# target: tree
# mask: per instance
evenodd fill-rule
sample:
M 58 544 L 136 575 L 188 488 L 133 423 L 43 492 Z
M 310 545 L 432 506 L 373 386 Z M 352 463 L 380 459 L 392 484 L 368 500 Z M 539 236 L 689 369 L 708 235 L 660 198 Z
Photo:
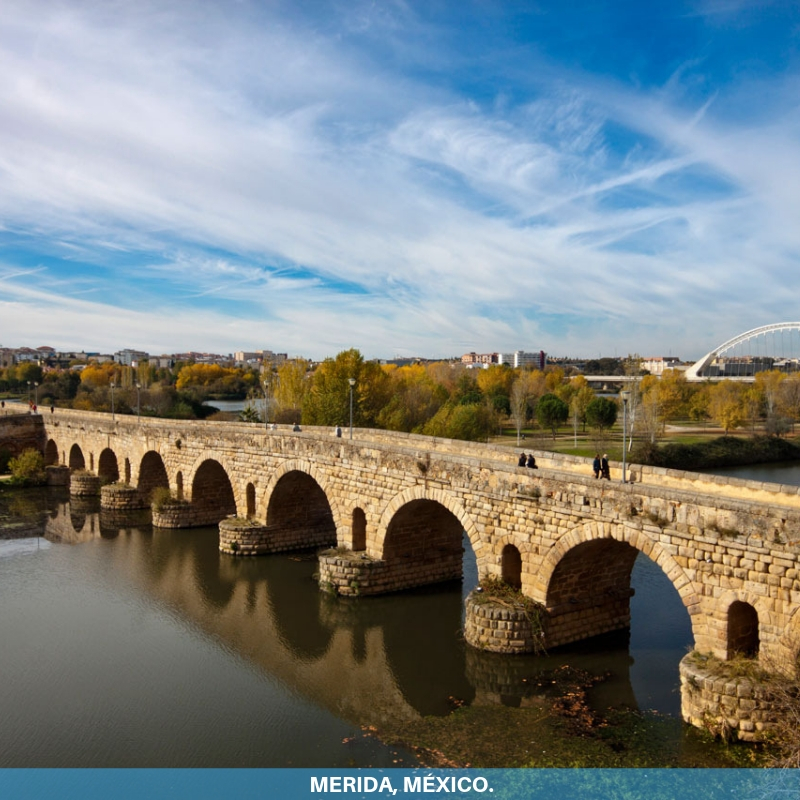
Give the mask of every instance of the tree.
M 721 381 L 709 389 L 709 412 L 712 418 L 716 419 L 727 435 L 730 430 L 740 427 L 745 421 L 746 417 L 742 402 L 742 385 L 729 381 Z
M 546 394 L 539 399 L 536 408 L 536 413 L 537 419 L 543 428 L 549 428 L 552 432 L 553 438 L 555 440 L 558 428 L 565 423 L 569 415 L 569 406 L 562 400 L 553 394 Z
M 449 403 L 441 408 L 437 413 L 424 427 L 422 432 L 426 435 L 471 441 L 486 441 L 495 427 L 496 421 L 495 415 L 487 403 L 474 404 L 470 405 Z
M 510 416 L 515 426 L 517 433 L 517 443 L 519 444 L 522 429 L 528 419 L 530 402 L 541 394 L 544 383 L 543 374 L 538 371 L 528 372 L 522 371 L 512 385 L 509 398 Z
M 350 379 L 356 379 L 353 388 L 353 423 L 360 426 L 374 426 L 382 410 L 390 400 L 391 388 L 389 376 L 376 362 L 365 362 L 360 352 L 355 348 L 340 352 L 334 359 L 328 359 L 318 366 L 311 379 L 311 385 L 303 406 L 302 422 L 309 425 L 346 425 L 350 418 Z
M 596 397 L 586 406 L 586 418 L 587 422 L 590 427 L 604 431 L 610 429 L 615 423 L 617 418 L 618 408 L 616 403 L 608 398 L 604 397 Z
M 13 480 L 17 483 L 24 485 L 40 485 L 46 483 L 46 473 L 43 455 L 38 451 L 32 448 L 29 448 L 22 451 L 19 456 L 13 457 L 9 460 L 8 464 Z

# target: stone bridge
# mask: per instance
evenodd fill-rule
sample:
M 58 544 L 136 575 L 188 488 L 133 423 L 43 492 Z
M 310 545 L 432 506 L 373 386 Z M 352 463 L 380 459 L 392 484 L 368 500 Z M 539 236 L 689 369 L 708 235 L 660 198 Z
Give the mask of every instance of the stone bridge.
M 341 594 L 372 595 L 460 577 L 464 533 L 475 553 L 480 576 L 502 579 L 542 606 L 541 644 L 550 648 L 629 626 L 630 571 L 639 552 L 656 562 L 675 587 L 691 619 L 695 649 L 724 661 L 742 653 L 783 672 L 794 671 L 800 640 L 798 549 L 800 542 L 800 496 L 794 487 L 635 466 L 629 483 L 621 483 L 618 465 L 612 465 L 612 481 L 594 480 L 587 460 L 537 451 L 538 470 L 516 467 L 516 452 L 502 447 L 373 430 L 355 430 L 353 441 L 336 437 L 330 429 L 270 430 L 253 424 L 163 420 L 57 409 L 29 417 L 48 463 L 97 474 L 103 482 L 127 482 L 143 500 L 159 487 L 170 488 L 175 499 L 153 513 L 156 527 L 185 527 L 220 524 L 220 550 L 239 556 L 285 549 L 333 547 L 320 555 L 320 584 Z M 492 650 L 533 649 L 515 633 L 515 622 L 504 612 L 487 619 L 480 606 L 468 611 L 468 641 Z M 0 417 L 0 448 L 4 422 Z

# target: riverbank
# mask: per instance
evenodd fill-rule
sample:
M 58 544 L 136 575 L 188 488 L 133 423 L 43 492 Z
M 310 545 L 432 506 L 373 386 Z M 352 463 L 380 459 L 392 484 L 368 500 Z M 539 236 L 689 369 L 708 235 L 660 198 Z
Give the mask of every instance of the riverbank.
M 418 721 L 391 723 L 375 733 L 385 744 L 409 748 L 424 766 L 456 768 L 467 767 L 483 768 L 524 767 L 557 768 L 740 768 L 769 766 L 773 753 L 765 746 L 725 742 L 704 731 L 689 727 L 676 718 L 626 709 L 609 709 L 601 714 L 592 710 L 585 696 L 596 679 L 568 670 L 558 676 L 551 676 L 553 691 L 533 704 L 519 708 L 472 705 L 459 708 L 447 717 L 426 717 Z

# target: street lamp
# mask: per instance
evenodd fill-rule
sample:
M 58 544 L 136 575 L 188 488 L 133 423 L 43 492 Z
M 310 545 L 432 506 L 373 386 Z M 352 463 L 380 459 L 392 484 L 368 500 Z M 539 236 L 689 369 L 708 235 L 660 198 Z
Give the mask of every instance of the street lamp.
M 135 385 L 137 390 L 137 422 L 141 421 L 140 420 L 140 391 L 141 385 L 137 381 Z
M 110 381 L 111 397 L 112 422 L 115 421 L 115 412 L 114 397 L 115 381 Z
M 355 378 L 350 378 L 348 382 L 350 387 L 350 426 L 349 437 L 351 441 L 353 437 L 353 389 L 356 382 Z
M 31 403 L 31 387 L 32 383 L 31 381 L 27 381 L 28 391 L 28 397 L 29 409 L 30 411 Z
M 34 384 L 35 390 L 34 388 L 35 393 L 34 406 L 38 408 L 38 389 L 39 383 L 35 381 Z
M 268 389 L 269 391 L 269 385 L 268 380 L 264 379 L 263 384 L 265 398 L 264 415 L 265 431 L 268 430 L 268 418 L 269 396 Z
M 627 483 L 626 472 L 626 462 L 627 450 L 626 446 L 627 430 L 627 409 L 630 396 L 630 390 L 624 390 L 619 393 L 623 403 L 623 439 L 622 443 L 623 447 L 622 472 L 622 482 Z

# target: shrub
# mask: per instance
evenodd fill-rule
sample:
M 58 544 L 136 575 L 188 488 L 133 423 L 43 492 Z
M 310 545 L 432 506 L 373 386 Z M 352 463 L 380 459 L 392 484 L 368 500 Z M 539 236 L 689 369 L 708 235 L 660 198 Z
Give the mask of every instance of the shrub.
M 37 450 L 30 448 L 25 450 L 17 457 L 12 457 L 9 461 L 8 465 L 12 475 L 14 482 L 20 485 L 41 485 L 45 483 L 47 479 L 43 455 Z
M 152 509 L 158 512 L 162 511 L 166 506 L 175 505 L 182 505 L 189 504 L 184 500 L 180 500 L 174 496 L 171 490 L 167 487 L 160 486 L 153 489 L 150 496 Z

